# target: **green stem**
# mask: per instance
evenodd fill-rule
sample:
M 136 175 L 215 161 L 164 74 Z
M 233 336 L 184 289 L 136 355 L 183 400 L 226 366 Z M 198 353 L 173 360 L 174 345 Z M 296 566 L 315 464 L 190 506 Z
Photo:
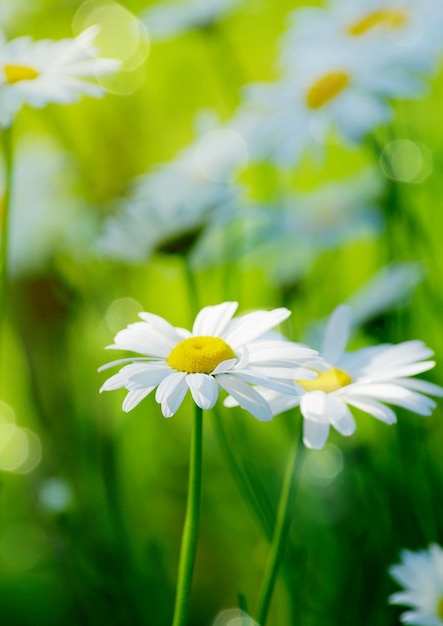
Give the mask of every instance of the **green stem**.
M 271 547 L 266 570 L 259 596 L 257 615 L 257 620 L 260 626 L 265 626 L 269 610 L 271 600 L 277 577 L 284 555 L 285 548 L 290 530 L 294 508 L 294 500 L 298 485 L 301 472 L 301 465 L 304 454 L 304 449 L 300 437 L 296 442 L 289 456 L 277 511 L 277 515 Z
M 202 444 L 203 412 L 201 408 L 196 405 L 190 452 L 190 462 L 188 488 L 188 496 L 185 520 L 183 530 L 179 564 L 177 588 L 172 626 L 185 626 L 187 619 L 192 578 L 197 544 L 200 514 L 201 488 L 202 464 Z
M 0 338 L 3 331 L 4 322 L 6 307 L 6 294 L 8 275 L 8 261 L 9 225 L 12 191 L 13 171 L 12 126 L 8 126 L 3 133 L 4 156 L 5 164 L 5 189 L 3 205 L 3 210 L 0 214 L 1 221 L 0 225 L 1 235 L 0 262 Z M 0 373 L 1 371 L 1 349 L 0 351 Z
M 194 273 L 191 262 L 189 256 L 185 254 L 183 257 L 183 264 L 185 275 L 186 283 L 188 287 L 189 302 L 191 310 L 191 317 L 195 318 L 199 310 L 199 303 L 198 290 Z

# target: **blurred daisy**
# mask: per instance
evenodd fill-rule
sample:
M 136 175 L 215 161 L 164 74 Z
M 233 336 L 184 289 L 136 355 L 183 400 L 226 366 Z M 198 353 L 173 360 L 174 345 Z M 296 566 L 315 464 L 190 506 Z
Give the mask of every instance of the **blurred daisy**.
M 103 233 L 97 240 L 97 250 L 106 257 L 131 262 L 143 262 L 156 252 L 174 253 L 189 252 L 200 238 L 203 232 L 209 229 L 217 229 L 232 216 L 235 208 L 241 204 L 241 190 L 234 180 L 237 169 L 246 157 L 246 146 L 240 135 L 229 129 L 216 127 L 213 119 L 209 120 L 205 114 L 197 117 L 198 138 L 187 148 L 180 152 L 176 158 L 170 162 L 157 166 L 155 170 L 134 180 L 128 199 L 124 200 L 117 206 L 116 213 L 105 222 Z
M 404 612 L 400 618 L 403 623 L 418 626 L 443 626 L 443 549 L 439 546 L 433 543 L 428 549 L 415 552 L 404 550 L 401 554 L 401 562 L 391 567 L 389 571 L 391 575 L 404 589 L 392 595 L 389 599 L 390 603 L 409 606 L 412 610 Z
M 230 258 L 244 257 L 251 266 L 262 266 L 272 282 L 284 286 L 289 285 L 307 273 L 318 256 L 324 252 L 335 248 L 350 240 L 372 236 L 380 230 L 382 220 L 375 204 L 377 197 L 381 192 L 381 180 L 374 171 L 368 170 L 357 176 L 339 183 L 326 184 L 312 192 L 288 194 L 278 206 L 247 207 L 227 227 L 230 233 L 228 237 L 221 230 L 214 234 L 199 253 L 205 263 L 211 263 L 211 254 L 218 252 L 214 240 L 217 235 L 222 241 L 221 246 L 227 239 L 231 246 L 228 250 Z
M 0 32 L 0 126 L 6 127 L 10 125 L 15 115 L 24 103 L 36 108 L 40 108 L 49 103 L 69 104 L 78 101 L 83 94 L 100 98 L 105 92 L 104 88 L 92 80 L 102 75 L 115 72 L 121 64 L 116 60 L 98 58 L 93 41 L 100 27 L 94 25 L 74 39 L 67 39 L 58 41 L 42 40 L 34 42 L 30 37 L 20 37 L 7 42 Z
M 351 55 L 345 47 L 332 50 L 328 49 L 299 49 L 300 59 L 296 72 L 288 74 L 274 83 L 249 85 L 245 90 L 245 101 L 235 117 L 235 124 L 247 137 L 251 151 L 251 157 L 256 160 L 270 160 L 280 166 L 291 166 L 297 163 L 308 150 L 321 155 L 327 142 L 335 135 L 342 141 L 353 144 L 362 140 L 365 135 L 391 119 L 391 110 L 385 99 L 380 94 L 387 91 L 386 79 L 372 56 L 360 54 Z M 393 74 L 389 76 L 389 90 L 395 89 L 395 82 L 404 79 Z
M 327 371 L 321 372 L 315 380 L 299 381 L 305 392 L 301 397 L 294 397 L 266 390 L 262 393 L 271 406 L 274 415 L 299 405 L 304 419 L 304 444 L 310 448 L 321 449 L 327 440 L 331 424 L 341 435 L 350 436 L 355 432 L 356 424 L 349 407 L 357 408 L 388 424 L 396 423 L 396 416 L 393 410 L 384 403 L 395 405 L 424 416 L 429 416 L 437 404 L 425 394 L 443 396 L 443 388 L 423 380 L 410 378 L 416 374 L 429 370 L 436 364 L 429 359 L 434 353 L 420 341 L 409 341 L 394 345 L 387 344 L 364 348 L 354 352 L 345 352 L 351 325 L 350 307 L 341 304 L 332 314 L 326 327 L 320 353 L 328 367 Z
M 301 387 L 294 378 L 313 378 L 313 372 L 305 368 L 317 363 L 321 368 L 321 360 L 317 356 L 317 352 L 298 344 L 270 339 L 263 339 L 263 335 L 291 315 L 287 309 L 282 308 L 271 311 L 256 311 L 232 320 L 238 305 L 235 301 L 217 305 L 205 307 L 197 316 L 191 332 L 172 326 L 161 317 L 148 313 L 139 313 L 143 321 L 131 325 L 117 334 L 110 349 L 129 350 L 144 356 L 118 360 L 103 366 L 101 370 L 128 362 L 118 373 L 107 380 L 102 387 L 101 391 L 125 388 L 129 391 L 123 403 L 123 410 L 128 412 L 157 387 L 155 399 L 160 404 L 164 417 L 170 417 L 177 411 L 189 389 L 196 404 L 203 409 L 211 409 L 217 401 L 219 387 L 225 390 L 246 410 L 263 422 L 272 419 L 272 413 L 267 401 L 250 385 L 257 384 L 291 394 L 302 393 Z
M 169 39 L 193 29 L 203 28 L 208 27 L 233 10 L 233 9 L 244 0 L 189 0 L 180 3 L 176 2 L 170 3 L 166 2 L 150 7 L 140 17 L 148 28 L 150 36 L 154 39 L 161 40 Z
M 427 72 L 434 70 L 443 50 L 441 31 L 443 23 L 443 6 L 439 0 L 424 0 L 419 3 L 414 0 L 363 0 L 357 3 L 350 3 L 345 0 L 332 0 L 327 9 L 313 8 L 303 8 L 292 11 L 290 27 L 283 37 L 282 44 L 281 66 L 288 71 L 292 71 L 299 62 L 300 49 L 318 46 L 324 49 L 327 41 L 332 52 L 338 47 L 346 46 L 350 54 L 369 54 L 377 58 L 381 70 L 385 67 L 385 72 L 401 66 L 404 70 Z

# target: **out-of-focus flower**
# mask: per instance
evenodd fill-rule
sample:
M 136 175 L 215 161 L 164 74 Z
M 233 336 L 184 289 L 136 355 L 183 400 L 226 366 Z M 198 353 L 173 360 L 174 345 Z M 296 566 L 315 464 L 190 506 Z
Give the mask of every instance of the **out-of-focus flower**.
M 77 259 L 81 259 L 92 240 L 95 227 L 94 219 L 91 213 L 74 194 L 75 180 L 75 169 L 68 154 L 59 150 L 56 145 L 46 140 L 31 138 L 18 146 L 19 155 L 16 160 L 14 175 L 14 189 L 9 231 L 10 243 L 9 249 L 11 274 L 15 277 L 37 273 L 46 267 L 54 255 L 58 253 L 68 254 Z M 2 186 L 0 181 L 0 215 L 2 208 Z
M 149 29 L 149 34 L 153 39 L 162 40 L 170 39 L 190 30 L 208 27 L 233 10 L 233 9 L 244 0 L 187 0 L 184 2 L 165 2 L 151 7 L 142 14 L 141 18 Z
M 386 83 L 389 88 L 389 74 L 394 70 L 429 72 L 434 70 L 443 50 L 441 31 L 443 23 L 443 5 L 437 0 L 425 0 L 419 3 L 414 0 L 363 0 L 357 3 L 350 3 L 345 0 L 332 0 L 326 8 L 304 8 L 293 11 L 291 15 L 291 23 L 282 40 L 281 66 L 287 71 L 292 71 L 298 66 L 300 51 L 304 49 L 329 46 L 332 55 L 337 47 L 346 46 L 350 54 L 367 54 L 375 57 L 386 78 Z M 405 75 L 406 96 L 411 90 Z
M 242 157 L 244 147 L 240 136 L 229 129 L 216 129 L 211 125 L 211 130 L 207 132 L 206 120 L 202 128 L 201 118 L 196 121 L 201 134 L 189 147 L 180 152 L 173 161 L 160 165 L 153 171 L 135 180 L 128 198 L 120 203 L 115 214 L 105 222 L 104 231 L 97 241 L 97 249 L 104 256 L 129 262 L 143 262 L 156 251 L 171 253 L 189 252 L 207 229 L 218 228 L 229 219 L 240 202 L 240 189 L 233 179 Z
M 268 421 L 273 417 L 267 401 L 250 385 L 258 384 L 291 394 L 302 393 L 302 388 L 294 379 L 316 377 L 311 370 L 305 368 L 316 362 L 321 368 L 321 361 L 315 351 L 295 343 L 263 339 L 263 335 L 290 315 L 289 310 L 282 308 L 271 311 L 257 311 L 232 319 L 238 306 L 237 302 L 227 302 L 218 305 L 205 307 L 196 317 L 192 331 L 174 327 L 162 318 L 150 313 L 139 313 L 143 321 L 129 326 L 117 334 L 110 349 L 129 350 L 144 355 L 120 360 L 104 365 L 102 369 L 129 362 L 118 373 L 107 380 L 100 391 L 125 388 L 129 391 L 123 403 L 123 410 L 130 411 L 157 386 L 156 400 L 161 406 L 163 416 L 170 417 L 177 411 L 189 389 L 196 404 L 203 409 L 210 409 L 216 404 L 219 386 L 229 393 L 246 410 L 262 421 Z
M 253 160 L 274 162 L 278 165 L 290 167 L 297 163 L 307 151 L 316 155 L 323 154 L 324 146 L 334 134 L 342 141 L 352 144 L 359 142 L 368 133 L 391 119 L 391 110 L 382 94 L 386 89 L 386 79 L 373 57 L 361 54 L 351 55 L 345 46 L 337 46 L 332 53 L 328 48 L 300 50 L 300 57 L 296 72 L 284 76 L 274 83 L 249 85 L 245 89 L 245 101 L 235 116 L 235 125 L 247 137 Z M 396 78 L 393 74 L 391 87 L 394 88 Z
M 389 601 L 393 604 L 406 605 L 412 609 L 403 613 L 400 618 L 403 623 L 418 626 L 443 626 L 443 550 L 439 545 L 431 544 L 428 549 L 415 552 L 404 550 L 401 554 L 401 562 L 391 567 L 389 571 L 392 576 L 404 589 L 390 596 Z
M 98 58 L 93 42 L 99 27 L 93 26 L 74 39 L 68 39 L 57 41 L 46 40 L 34 41 L 29 37 L 20 37 L 7 42 L 0 32 L 0 126 L 8 127 L 23 104 L 27 104 L 35 108 L 40 108 L 49 103 L 69 104 L 78 101 L 83 94 L 99 98 L 105 93 L 105 89 L 94 81 L 98 76 L 114 72 L 119 68 L 120 62 L 116 60 Z
M 429 382 L 411 377 L 433 367 L 436 363 L 428 358 L 434 353 L 420 341 L 409 341 L 394 345 L 387 344 L 364 348 L 354 352 L 345 352 L 351 324 L 351 311 L 347 305 L 341 305 L 332 313 L 326 328 L 320 352 L 328 367 L 327 371 L 321 372 L 315 380 L 299 381 L 305 392 L 301 397 L 293 397 L 264 389 L 262 393 L 270 405 L 274 415 L 299 405 L 304 419 L 304 444 L 311 448 L 319 449 L 323 447 L 327 439 L 331 425 L 345 437 L 355 433 L 356 423 L 349 406 L 359 409 L 388 424 L 396 423 L 396 416 L 393 410 L 384 403 L 398 406 L 427 417 L 436 406 L 434 401 L 425 394 L 443 396 L 443 388 Z
M 306 274 L 321 253 L 335 248 L 350 240 L 371 236 L 378 232 L 382 224 L 382 218 L 374 203 L 381 192 L 381 180 L 373 170 L 368 170 L 357 176 L 343 182 L 326 184 L 311 192 L 290 194 L 275 206 L 245 207 L 226 227 L 228 234 L 221 230 L 213 233 L 199 250 L 198 257 L 201 263 L 211 264 L 219 253 L 217 245 L 232 259 L 242 257 L 252 266 L 263 266 L 272 282 L 286 287 Z

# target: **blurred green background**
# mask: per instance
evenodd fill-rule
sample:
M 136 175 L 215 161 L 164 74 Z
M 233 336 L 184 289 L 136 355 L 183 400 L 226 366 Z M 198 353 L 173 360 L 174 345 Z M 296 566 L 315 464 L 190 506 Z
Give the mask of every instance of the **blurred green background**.
M 167 42 L 151 44 L 148 57 L 138 71 L 139 88 L 70 106 L 49 105 L 40 111 L 24 108 L 15 123 L 16 195 L 23 194 L 25 208 L 11 226 L 17 231 L 16 262 L 12 262 L 2 349 L 0 426 L 0 616 L 4 626 L 43 626 L 91 624 L 162 626 L 171 622 L 178 556 L 186 496 L 191 404 L 188 398 L 174 418 L 165 421 L 151 396 L 128 415 L 121 410 L 124 391 L 98 395 L 105 376 L 96 369 L 110 359 L 103 347 L 142 310 L 155 312 L 177 326 L 190 327 L 194 316 L 186 287 L 182 257 L 156 254 L 145 263 L 130 265 L 102 258 L 90 245 L 133 178 L 172 158 L 195 138 L 194 116 L 202 108 L 211 108 L 227 121 L 239 103 L 242 84 L 276 78 L 275 58 L 288 11 L 302 3 L 247 0 L 213 30 L 189 32 Z M 397 624 L 400 611 L 386 603 L 395 586 L 386 572 L 404 546 L 413 550 L 443 540 L 443 427 L 440 407 L 427 419 L 398 410 L 398 425 L 389 427 L 359 413 L 357 434 L 347 440 L 333 431 L 324 450 L 307 452 L 288 550 L 271 609 L 270 625 L 385 626 Z M 426 146 L 433 158 L 424 181 L 407 183 L 385 177 L 379 204 L 386 226 L 377 236 L 351 239 L 318 255 L 307 273 L 282 290 L 260 264 L 238 258 L 197 270 L 200 306 L 238 298 L 241 312 L 286 304 L 294 313 L 282 329 L 293 341 L 305 338 L 312 322 L 325 317 L 391 261 L 421 261 L 424 277 L 405 302 L 368 320 L 354 336 L 353 346 L 420 338 L 435 350 L 437 366 L 426 378 L 442 384 L 440 360 L 443 353 L 441 274 L 443 131 L 440 121 L 443 102 L 442 76 L 436 76 L 425 99 L 395 102 L 395 122 L 358 148 L 328 145 L 326 157 L 319 165 L 306 160 L 284 180 L 291 189 L 312 190 L 325 182 L 342 181 L 372 165 L 383 179 L 379 156 L 386 142 L 402 138 Z M 221 610 L 237 606 L 239 592 L 245 595 L 253 612 L 268 553 L 268 540 L 238 490 L 211 414 L 205 415 L 202 517 L 189 624 L 210 626 Z M 263 424 L 241 410 L 220 408 L 225 434 L 238 464 L 251 480 L 271 520 L 274 516 L 286 459 L 301 418 L 296 411 Z M 7 37 L 60 38 L 72 36 L 72 23 L 81 2 L 22 0 L 1 17 Z M 274 192 L 275 176 L 265 167 L 249 166 L 240 177 L 257 194 Z M 121 2 L 137 16 L 147 5 L 142 2 Z

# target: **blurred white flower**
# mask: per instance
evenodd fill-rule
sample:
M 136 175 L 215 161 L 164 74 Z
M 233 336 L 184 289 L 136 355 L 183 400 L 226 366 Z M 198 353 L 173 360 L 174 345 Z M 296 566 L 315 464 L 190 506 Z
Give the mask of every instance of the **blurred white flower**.
M 209 132 L 206 123 L 200 129 L 200 136 L 187 148 L 180 152 L 176 158 L 170 162 L 157 166 L 155 170 L 134 180 L 128 199 L 120 202 L 114 215 L 105 222 L 104 231 L 97 241 L 97 249 L 103 256 L 130 262 L 142 262 L 149 258 L 154 251 L 174 252 L 189 251 L 205 230 L 213 228 L 219 228 L 233 213 L 240 200 L 240 188 L 233 180 L 244 155 L 244 143 L 239 135 L 228 129 L 211 127 Z
M 49 103 L 69 104 L 78 101 L 83 94 L 99 98 L 105 93 L 105 89 L 93 80 L 102 75 L 114 72 L 119 68 L 120 62 L 116 60 L 98 58 L 93 42 L 99 28 L 93 25 L 76 38 L 57 41 L 46 40 L 34 41 L 29 37 L 20 37 L 7 42 L 0 31 L 0 126 L 8 127 L 23 104 L 27 104 L 35 108 L 40 108 Z
M 152 38 L 158 40 L 163 40 L 170 39 L 192 29 L 203 28 L 208 27 L 233 10 L 233 9 L 244 0 L 187 0 L 180 2 L 166 2 L 150 7 L 142 13 L 141 18 L 147 27 Z
M 321 364 L 316 352 L 304 346 L 290 342 L 262 339 L 269 330 L 289 317 L 290 311 L 284 308 L 267 311 L 256 311 L 232 320 L 238 305 L 235 301 L 203 308 L 196 317 L 192 331 L 174 327 L 161 317 L 150 313 L 139 313 L 143 321 L 129 326 L 116 335 L 114 344 L 107 348 L 137 352 L 144 356 L 123 359 L 104 365 L 101 370 L 128 362 L 118 373 L 107 380 L 102 387 L 101 391 L 125 388 L 129 391 L 123 404 L 123 410 L 128 411 L 132 409 L 157 387 L 156 400 L 161 405 L 163 416 L 170 417 L 177 411 L 189 389 L 196 404 L 203 409 L 210 409 L 216 404 L 219 386 L 233 396 L 242 407 L 260 420 L 267 421 L 272 418 L 271 408 L 263 398 L 251 385 L 258 384 L 292 394 L 301 393 L 301 387 L 293 380 L 298 376 L 312 378 L 312 371 L 304 367 L 315 367 L 314 363 Z
M 281 66 L 287 71 L 294 71 L 302 61 L 299 53 L 307 48 L 328 47 L 333 55 L 338 47 L 347 47 L 349 54 L 366 54 L 376 58 L 381 72 L 385 74 L 387 88 L 389 88 L 389 73 L 400 68 L 410 71 L 430 72 L 435 69 L 443 50 L 441 31 L 443 24 L 443 4 L 438 0 L 424 0 L 420 2 L 413 0 L 362 0 L 357 3 L 350 3 L 346 0 L 332 0 L 326 8 L 301 8 L 292 12 L 290 26 L 282 39 Z M 406 95 L 409 95 L 410 87 L 405 79 Z M 400 85 L 395 85 L 392 89 L 398 89 Z M 396 94 L 394 90 L 393 95 L 402 95 L 402 92 Z
M 228 234 L 221 229 L 212 233 L 203 244 L 197 254 L 199 261 L 207 265 L 213 263 L 223 251 L 232 259 L 243 258 L 249 265 L 258 267 L 262 266 L 272 282 L 279 285 L 289 285 L 308 273 L 318 256 L 347 242 L 376 234 L 383 223 L 375 203 L 382 189 L 382 179 L 372 170 L 366 170 L 361 174 L 341 182 L 325 184 L 313 191 L 304 193 L 294 193 L 285 197 L 275 206 L 244 206 L 241 212 L 226 227 Z
M 252 160 L 275 162 L 278 166 L 289 167 L 294 165 L 308 152 L 312 152 L 315 156 L 322 155 L 326 144 L 332 137 L 351 144 L 361 141 L 365 135 L 391 119 L 392 112 L 384 97 L 380 94 L 386 90 L 386 79 L 374 58 L 365 54 L 350 54 L 346 46 L 332 49 L 300 49 L 297 72 L 287 74 L 274 83 L 249 85 L 245 89 L 245 100 L 238 111 L 234 121 L 236 128 L 245 135 L 249 144 Z M 403 82 L 403 76 L 390 75 L 390 88 L 395 89 L 396 82 Z
M 400 618 L 403 623 L 418 626 L 443 626 L 443 550 L 438 544 L 431 544 L 427 550 L 420 550 L 416 552 L 405 550 L 401 552 L 401 562 L 391 567 L 389 571 L 394 580 L 402 586 L 403 590 L 390 596 L 389 601 L 393 604 L 406 605 L 412 609 L 403 613 Z
M 75 195 L 75 168 L 68 154 L 59 150 L 55 144 L 47 140 L 29 138 L 25 143 L 19 143 L 14 173 L 14 185 L 9 230 L 9 238 L 10 270 L 13 277 L 37 272 L 45 268 L 53 255 L 62 252 L 79 259 L 84 255 L 92 238 L 95 226 L 92 214 Z M 2 204 L 2 184 L 0 180 L 0 215 Z
M 351 314 L 349 306 L 341 305 L 331 315 L 324 334 L 320 353 L 328 367 L 327 371 L 321 372 L 315 380 L 299 381 L 305 392 L 301 397 L 292 397 L 275 391 L 265 390 L 260 391 L 270 405 L 274 415 L 299 405 L 304 421 L 303 441 L 308 448 L 321 449 L 326 442 L 331 424 L 341 435 L 350 436 L 355 432 L 356 422 L 348 406 L 359 409 L 388 424 L 396 423 L 396 414 L 386 403 L 405 408 L 420 415 L 428 416 L 436 406 L 435 402 L 425 394 L 443 396 L 443 388 L 429 382 L 411 377 L 432 368 L 436 362 L 427 359 L 434 353 L 420 341 L 409 341 L 394 345 L 387 344 L 365 348 L 352 352 L 345 352 L 351 325 Z

